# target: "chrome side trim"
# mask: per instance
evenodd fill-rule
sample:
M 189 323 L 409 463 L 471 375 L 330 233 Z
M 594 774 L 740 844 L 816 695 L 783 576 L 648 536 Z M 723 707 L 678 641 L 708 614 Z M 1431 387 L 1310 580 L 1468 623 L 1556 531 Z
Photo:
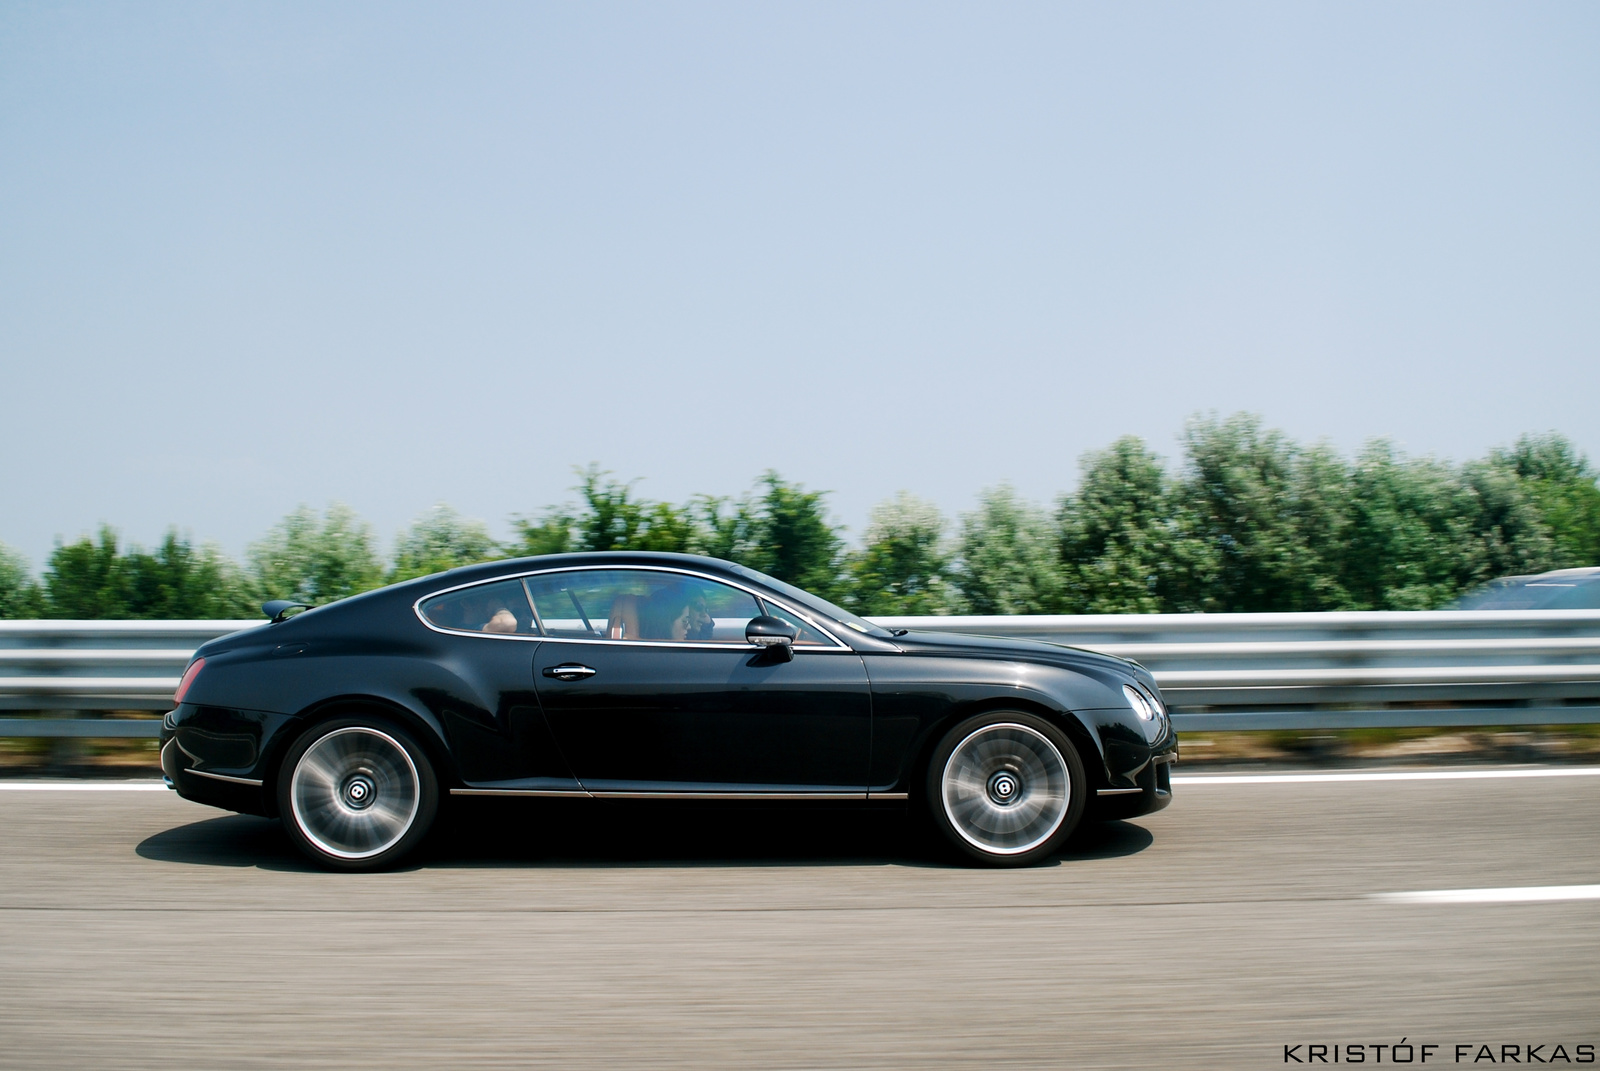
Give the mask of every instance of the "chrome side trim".
M 582 790 L 540 789 L 499 789 L 477 788 L 451 788 L 448 794 L 460 796 L 510 796 L 592 798 L 589 793 Z
M 1135 787 L 1136 788 L 1118 788 L 1112 789 L 1104 788 L 1096 790 L 1096 796 L 1117 796 L 1143 793 L 1144 789 Z
M 653 791 L 595 791 L 589 794 L 596 798 L 635 799 L 747 800 L 863 800 L 868 796 L 864 791 L 846 792 L 781 792 Z
M 755 653 L 763 651 L 766 647 L 736 643 L 685 642 L 640 640 L 616 640 L 598 637 L 592 639 L 579 637 L 527 636 L 500 634 L 485 634 L 451 631 L 447 634 L 478 637 L 520 640 L 535 640 L 545 643 L 606 644 L 633 648 L 644 647 L 661 647 L 685 649 L 732 651 Z M 797 654 L 839 654 L 854 653 L 850 648 L 804 645 L 797 645 L 790 648 Z
M 868 792 L 867 799 L 874 801 L 905 801 L 909 800 L 909 792 Z
M 809 623 L 836 645 L 832 648 L 797 646 L 793 648 L 797 653 L 831 651 L 853 652 L 852 648 L 815 620 L 816 615 L 799 611 L 782 599 L 734 581 L 679 567 L 636 565 L 592 565 L 544 568 L 494 577 L 432 591 L 416 599 L 412 608 L 419 621 L 428 629 L 442 634 L 494 639 L 545 642 L 615 643 L 630 646 L 662 646 L 705 649 L 760 651 L 760 647 L 735 643 L 681 643 L 668 641 L 612 640 L 603 637 L 587 638 L 485 633 L 443 628 L 432 624 L 419 609 L 422 602 L 440 595 L 481 585 L 555 573 L 593 571 L 638 571 L 673 573 L 735 588 L 757 599 L 772 602 Z
M 252 779 L 226 775 L 191 769 L 183 772 L 224 782 L 239 784 L 256 787 L 261 787 L 264 782 L 260 779 Z
M 859 800 L 867 798 L 867 792 L 729 792 L 707 791 L 636 791 L 606 790 L 591 792 L 580 790 L 451 788 L 449 794 L 460 796 L 597 798 L 618 799 L 732 800 Z M 905 799 L 907 794 L 871 794 L 873 799 Z
M 1179 760 L 1176 752 L 1169 752 L 1154 757 L 1151 761 L 1154 764 L 1166 764 L 1175 763 Z

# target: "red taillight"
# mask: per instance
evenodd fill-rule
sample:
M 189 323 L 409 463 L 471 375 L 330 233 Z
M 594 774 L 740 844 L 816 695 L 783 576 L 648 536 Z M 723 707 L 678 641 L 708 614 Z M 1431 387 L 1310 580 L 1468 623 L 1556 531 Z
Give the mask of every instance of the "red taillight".
M 177 704 L 182 702 L 186 693 L 205 665 L 205 658 L 199 658 L 192 662 L 186 670 L 176 690 L 173 702 Z

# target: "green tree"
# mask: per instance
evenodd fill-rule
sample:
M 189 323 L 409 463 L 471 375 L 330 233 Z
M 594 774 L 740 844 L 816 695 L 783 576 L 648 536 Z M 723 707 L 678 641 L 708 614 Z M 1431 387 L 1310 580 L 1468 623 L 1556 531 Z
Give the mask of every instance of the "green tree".
M 1464 466 L 1404 457 L 1385 441 L 1370 443 L 1350 462 L 1325 446 L 1301 447 L 1249 414 L 1191 419 L 1183 432 L 1184 468 L 1175 478 L 1144 442 L 1130 436 L 1082 457 L 1079 489 L 1058 499 L 1053 520 L 1006 487 L 988 489 L 950 542 L 938 509 L 905 493 L 876 507 L 860 548 L 846 553 L 841 528 L 828 517 L 825 492 L 811 492 L 769 470 L 740 498 L 698 496 L 683 506 L 651 500 L 594 466 L 579 470 L 576 502 L 515 521 L 516 538 L 500 548 L 481 525 L 440 504 L 401 533 L 387 579 L 400 580 L 502 555 L 626 549 L 696 552 L 743 563 L 873 614 L 1436 608 L 1489 578 L 1562 566 L 1600 564 L 1600 478 L 1593 465 L 1560 434 L 1531 435 Z M 0 546 L 0 617 L 242 617 L 264 596 L 326 602 L 377 586 L 385 579 L 370 528 L 337 504 L 321 515 L 303 505 L 251 548 L 249 575 L 216 550 L 170 532 L 154 550 L 121 546 L 111 527 L 56 547 L 37 583 L 17 555 Z
M 1081 613 L 1135 613 L 1167 610 L 1174 596 L 1175 571 L 1185 563 L 1188 549 L 1173 521 L 1169 481 L 1162 461 L 1142 440 L 1130 436 L 1118 440 L 1105 450 L 1085 454 L 1080 461 L 1081 478 L 1078 492 L 1060 497 L 1056 514 L 1060 535 L 1064 609 Z
M 1555 548 L 1535 500 L 1525 483 L 1514 470 L 1496 464 L 1491 460 L 1470 462 L 1462 468 L 1461 479 L 1468 496 L 1467 522 L 1474 539 L 1469 554 L 1463 556 L 1463 571 L 1471 569 L 1473 576 L 1463 584 L 1463 589 L 1499 576 L 1541 572 L 1552 567 Z
M 1474 550 L 1468 496 L 1457 474 L 1450 466 L 1432 459 L 1407 459 L 1398 455 L 1390 443 L 1378 439 L 1364 448 L 1352 469 L 1348 499 L 1349 520 L 1337 569 L 1346 599 L 1341 609 L 1372 610 L 1412 610 L 1437 608 L 1456 596 L 1481 570 L 1482 564 Z
M 24 558 L 10 547 L 0 542 L 0 619 L 30 619 L 42 616 L 42 593 L 32 577 Z
M 159 548 L 153 553 L 131 546 L 122 561 L 128 599 L 127 616 L 140 619 L 240 619 L 258 615 L 260 599 L 243 571 L 213 546 L 196 547 L 170 529 Z
M 859 613 L 883 615 L 932 615 L 949 613 L 959 597 L 949 580 L 951 556 L 945 545 L 946 521 L 935 505 L 902 491 L 894 499 L 874 506 L 861 550 L 847 557 L 850 577 L 850 603 Z
M 248 554 L 263 598 L 291 598 L 313 604 L 323 604 L 380 586 L 384 581 L 384 571 L 377 554 L 372 529 L 347 506 L 335 502 L 322 516 L 305 504 L 286 516 L 264 539 L 252 545 Z
M 154 553 L 133 545 L 122 551 L 116 531 L 103 525 L 95 539 L 85 536 L 72 543 L 56 546 L 45 573 L 42 610 L 48 617 L 66 619 L 234 619 L 256 615 L 258 602 L 253 585 L 240 569 L 213 546 L 197 547 L 171 529 Z
M 758 537 L 758 522 L 757 511 L 748 494 L 738 499 L 701 495 L 693 499 L 686 510 L 694 529 L 690 551 L 729 561 L 742 562 L 750 558 Z
M 1292 523 L 1301 544 L 1309 572 L 1300 579 L 1296 591 L 1304 609 L 1326 611 L 1352 608 L 1339 567 L 1349 542 L 1353 520 L 1350 508 L 1354 498 L 1351 468 L 1343 456 L 1325 443 L 1296 449 L 1292 503 Z
M 682 550 L 681 545 L 659 546 L 661 542 L 673 543 L 672 536 L 678 534 L 677 517 L 668 506 L 668 530 L 659 537 L 651 525 L 658 503 L 633 498 L 633 481 L 622 483 L 610 478 L 610 474 L 592 466 L 581 472 L 581 482 L 578 488 L 583 504 L 574 519 L 577 549 L 589 551 L 625 550 Z
M 120 550 L 118 534 L 107 525 L 102 525 L 95 540 L 86 535 L 69 544 L 56 543 L 44 573 L 43 583 L 47 616 L 54 618 L 95 620 L 128 618 L 131 592 L 131 578 Z
M 830 521 L 823 500 L 827 492 L 808 492 L 801 485 L 786 482 L 775 471 L 767 471 L 757 487 L 763 489 L 749 507 L 749 542 L 739 560 L 743 564 L 832 600 L 844 596 L 842 529 Z
M 983 491 L 977 511 L 963 515 L 954 577 L 962 593 L 965 612 L 982 615 L 1058 613 L 1063 607 L 1064 587 L 1057 533 L 1046 512 L 1019 499 L 1007 484 Z
M 501 557 L 501 549 L 490 536 L 485 525 L 480 521 L 463 518 L 450 506 L 440 503 L 420 516 L 397 539 L 394 559 L 388 578 L 391 583 Z
M 1190 420 L 1184 433 L 1187 469 L 1175 488 L 1175 513 L 1187 538 L 1201 542 L 1192 557 L 1200 572 L 1183 584 L 1178 609 L 1241 612 L 1319 610 L 1343 601 L 1325 552 L 1338 544 L 1343 523 L 1339 507 L 1345 496 L 1337 462 L 1327 450 L 1303 451 L 1276 430 L 1263 430 L 1259 417 L 1238 413 L 1222 422 L 1213 417 Z
M 1600 565 L 1600 494 L 1595 467 L 1563 436 L 1553 432 L 1542 435 L 1523 435 L 1512 448 L 1492 451 L 1490 462 L 1515 473 L 1537 510 L 1552 539 L 1551 561 L 1553 569 Z
M 559 509 L 550 509 L 536 518 L 514 517 L 512 522 L 516 535 L 506 549 L 513 556 L 535 556 L 571 552 L 574 548 L 573 520 L 567 512 Z
M 580 482 L 576 488 L 581 500 L 577 511 L 548 511 L 540 522 L 521 526 L 524 545 L 542 547 L 544 553 L 556 552 L 556 548 L 586 551 L 631 550 L 686 552 L 694 540 L 694 522 L 688 511 L 667 503 L 634 497 L 632 481 L 625 483 L 613 479 L 609 473 L 592 466 L 579 470 Z

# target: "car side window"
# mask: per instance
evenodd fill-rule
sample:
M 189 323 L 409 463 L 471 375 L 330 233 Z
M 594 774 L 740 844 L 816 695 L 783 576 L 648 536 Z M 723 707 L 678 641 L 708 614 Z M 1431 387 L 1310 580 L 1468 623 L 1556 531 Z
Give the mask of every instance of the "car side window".
M 527 595 L 520 580 L 509 580 L 477 585 L 435 596 L 424 601 L 420 608 L 425 619 L 436 627 L 456 631 L 495 634 L 538 635 L 538 628 Z
M 786 622 L 797 629 L 798 634 L 794 642 L 796 646 L 831 646 L 835 645 L 805 618 L 783 607 L 777 605 L 767 600 L 762 600 L 767 614 Z
M 692 576 L 648 570 L 575 570 L 527 577 L 527 589 L 548 637 L 664 642 L 745 644 L 744 630 L 750 619 L 761 614 L 754 596 L 728 585 Z

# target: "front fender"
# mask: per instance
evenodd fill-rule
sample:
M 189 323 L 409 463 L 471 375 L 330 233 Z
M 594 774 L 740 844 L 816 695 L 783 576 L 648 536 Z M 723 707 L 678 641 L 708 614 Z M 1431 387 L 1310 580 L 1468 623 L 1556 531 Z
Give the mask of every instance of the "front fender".
M 1106 731 L 1120 741 L 1125 726 L 1115 718 L 1083 717 L 1084 711 L 1105 709 L 1109 684 L 1093 675 L 1033 662 L 907 654 L 864 654 L 873 694 L 873 754 L 871 772 L 872 792 L 915 791 L 927 756 L 951 725 L 983 709 L 1012 707 L 1036 713 L 1057 723 L 1079 749 L 1093 788 L 1106 783 L 1112 775 L 1107 763 Z

